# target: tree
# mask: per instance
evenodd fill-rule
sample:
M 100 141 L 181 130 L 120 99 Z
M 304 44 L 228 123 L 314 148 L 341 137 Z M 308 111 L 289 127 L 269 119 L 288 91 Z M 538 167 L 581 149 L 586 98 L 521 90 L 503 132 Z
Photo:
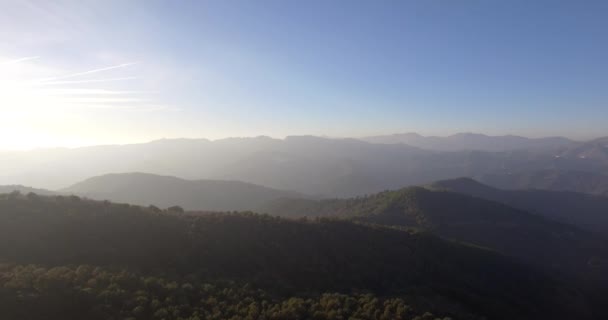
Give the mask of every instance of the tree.
M 180 206 L 176 206 L 178 205 L 167 208 L 167 211 L 175 213 L 183 213 L 186 211 Z

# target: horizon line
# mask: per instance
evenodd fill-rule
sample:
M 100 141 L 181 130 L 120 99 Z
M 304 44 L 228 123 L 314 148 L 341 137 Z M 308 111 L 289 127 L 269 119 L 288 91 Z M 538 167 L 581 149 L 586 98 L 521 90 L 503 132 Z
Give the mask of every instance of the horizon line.
M 86 144 L 70 146 L 46 146 L 19 148 L 9 148 L 5 149 L 0 146 L 0 152 L 24 152 L 63 149 L 73 150 L 83 148 L 140 145 L 163 141 L 176 140 L 205 140 L 211 143 L 231 139 L 253 139 L 266 138 L 276 140 L 284 141 L 289 138 L 296 137 L 311 137 L 332 140 L 358 140 L 366 142 L 365 139 L 380 137 L 384 137 L 404 135 L 416 135 L 422 138 L 447 138 L 462 135 L 474 135 L 483 136 L 491 138 L 508 137 L 518 137 L 532 140 L 554 138 L 560 138 L 569 140 L 575 142 L 588 142 L 608 136 L 608 135 L 602 135 L 587 139 L 574 139 L 566 136 L 558 135 L 541 136 L 535 137 L 513 134 L 506 134 L 492 135 L 483 133 L 468 131 L 457 132 L 453 134 L 445 135 L 425 135 L 419 134 L 413 131 L 408 132 L 394 133 L 372 135 L 360 136 L 339 136 L 308 134 L 292 134 L 281 136 L 276 136 L 262 134 L 258 135 L 238 136 L 227 136 L 219 138 L 193 137 L 164 137 L 131 142 L 119 143 L 110 143 Z

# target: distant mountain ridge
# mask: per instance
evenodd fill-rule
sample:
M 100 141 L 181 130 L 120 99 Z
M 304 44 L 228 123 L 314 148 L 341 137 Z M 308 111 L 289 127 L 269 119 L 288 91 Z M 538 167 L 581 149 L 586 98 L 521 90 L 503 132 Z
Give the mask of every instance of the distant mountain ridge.
M 584 159 L 595 159 L 604 161 L 608 161 L 608 137 L 602 137 L 589 141 L 579 144 L 574 145 L 566 149 L 560 153 L 560 156 L 564 156 L 577 157 Z
M 278 190 L 248 183 L 237 181 L 207 180 L 187 180 L 174 177 L 140 173 L 125 173 L 123 174 L 109 174 L 88 179 L 62 190 L 62 192 L 76 194 L 99 200 L 106 200 L 147 206 L 154 205 L 163 208 L 177 205 L 187 210 L 214 211 L 224 211 L 251 210 L 271 200 L 283 197 L 299 197 L 299 193 Z
M 280 190 L 289 190 L 322 197 L 354 197 L 407 186 L 426 184 L 439 180 L 468 176 L 493 185 L 482 178 L 488 176 L 499 177 L 546 170 L 579 171 L 599 176 L 608 172 L 608 161 L 603 156 L 602 139 L 556 148 L 536 148 L 497 152 L 469 150 L 449 151 L 432 151 L 400 143 L 394 144 L 371 143 L 355 139 L 333 139 L 311 136 L 291 136 L 284 139 L 275 139 L 264 136 L 251 138 L 232 138 L 213 141 L 202 139 L 168 139 L 139 144 L 89 147 L 72 149 L 47 149 L 19 152 L 0 152 L 0 184 L 20 184 L 55 190 L 69 186 L 88 178 L 115 172 L 144 172 L 190 180 L 236 180 Z M 576 189 L 584 184 L 574 184 L 574 191 L 585 191 Z
M 353 139 L 330 139 L 311 136 L 291 136 L 284 139 L 275 139 L 267 137 L 243 138 L 234 138 L 211 141 L 204 139 L 169 139 L 140 144 L 90 147 L 71 149 L 50 149 L 21 152 L 0 153 L 5 165 L 0 170 L 0 184 L 20 183 L 54 189 L 60 189 L 88 178 L 114 172 L 146 172 L 159 175 L 173 176 L 189 180 L 207 179 L 214 180 L 237 180 L 283 190 L 294 190 L 298 192 L 311 194 L 354 195 L 382 190 L 386 184 L 394 187 L 403 185 L 404 179 L 408 179 L 409 169 L 402 167 L 429 152 L 414 147 L 373 144 Z M 395 175 L 395 171 L 403 171 L 399 176 Z M 411 181 L 419 181 L 414 176 Z
M 554 150 L 550 153 L 546 153 L 531 159 L 527 165 L 515 166 L 492 172 L 488 172 L 474 176 L 481 182 L 504 189 L 538 189 L 558 191 L 569 191 L 608 196 L 608 136 Z
M 556 191 L 566 191 L 584 193 L 604 196 L 608 196 L 608 174 L 597 172 L 577 170 L 562 170 L 548 169 L 546 170 L 537 170 L 517 172 L 501 173 L 492 173 L 480 175 L 477 179 L 484 183 L 498 188 L 515 190 L 520 189 L 532 189 Z
M 0 194 L 6 193 L 10 193 L 15 191 L 19 192 L 23 194 L 34 193 L 40 195 L 55 195 L 58 193 L 50 190 L 28 187 L 20 185 L 0 185 Z
M 367 137 L 362 140 L 374 143 L 393 144 L 400 143 L 425 149 L 440 151 L 449 151 L 472 150 L 497 152 L 504 151 L 509 151 L 521 149 L 546 148 L 554 148 L 571 146 L 576 144 L 575 141 L 562 137 L 530 138 L 512 135 L 496 136 L 491 136 L 475 133 L 460 133 L 444 137 L 434 136 L 423 136 L 416 133 L 398 134 Z

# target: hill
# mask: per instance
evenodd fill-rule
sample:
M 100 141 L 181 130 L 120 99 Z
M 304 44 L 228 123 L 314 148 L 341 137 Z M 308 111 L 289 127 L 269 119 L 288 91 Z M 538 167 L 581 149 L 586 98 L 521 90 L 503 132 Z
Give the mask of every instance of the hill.
M 77 194 L 99 200 L 105 200 L 142 205 L 153 205 L 163 208 L 178 205 L 187 210 L 227 211 L 240 210 L 251 210 L 271 200 L 283 197 L 297 197 L 297 193 L 278 190 L 248 183 L 236 181 L 206 180 L 199 180 L 191 181 L 168 176 L 163 176 L 141 173 L 126 173 L 124 174 L 110 174 L 91 178 L 62 190 L 62 192 Z
M 516 208 L 540 215 L 553 220 L 578 226 L 578 227 L 604 235 L 608 233 L 608 197 L 596 196 L 587 194 L 571 192 L 538 190 L 503 190 L 484 185 L 472 179 L 466 178 L 440 181 L 431 184 L 432 188 L 457 192 L 503 203 Z
M 486 174 L 480 176 L 479 180 L 484 183 L 500 188 L 507 189 L 534 189 L 558 191 L 567 191 L 592 194 L 597 195 L 608 196 L 608 175 L 601 172 L 596 172 L 577 170 L 565 170 L 550 169 L 546 170 L 537 170 L 517 172 Z
M 59 197 L 22 196 L 13 194 L 0 196 L 0 259 L 6 263 L 0 276 L 0 312 L 18 319 L 64 319 L 78 316 L 90 319 L 100 319 L 130 317 L 137 319 L 162 318 L 168 319 L 225 318 L 244 319 L 264 313 L 270 319 L 289 319 L 312 318 L 329 319 L 359 315 L 360 319 L 388 319 L 411 318 L 425 311 L 461 319 L 475 319 L 482 315 L 492 319 L 591 318 L 585 299 L 577 290 L 494 252 L 442 240 L 431 235 L 333 220 L 295 221 L 251 214 L 225 214 L 194 216 L 121 204 L 83 200 L 75 196 Z M 341 295 L 321 294 L 340 291 Z
M 22 193 L 22 194 L 33 193 L 40 195 L 56 195 L 59 193 L 49 190 L 36 188 L 23 186 L 21 185 L 0 185 L 0 194 L 6 193 L 10 193 L 16 191 Z
M 560 157 L 577 157 L 583 159 L 599 161 L 606 163 L 608 163 L 608 137 L 604 137 L 581 143 L 563 149 L 560 153 Z
M 551 149 L 561 147 L 573 146 L 576 142 L 562 137 L 530 138 L 512 135 L 498 136 L 490 136 L 481 134 L 469 133 L 460 133 L 445 137 L 431 136 L 424 136 L 414 133 L 406 133 L 404 134 L 398 134 L 368 137 L 362 140 L 374 143 L 393 144 L 400 143 L 425 149 L 440 151 L 453 151 L 472 150 L 498 152 L 503 151 L 509 151 L 521 149 Z
M 315 201 L 282 199 L 269 204 L 264 211 L 273 214 L 331 216 L 384 225 L 407 227 L 431 232 L 445 238 L 473 244 L 492 249 L 542 268 L 578 276 L 601 275 L 608 265 L 603 265 L 600 269 L 590 261 L 604 261 L 608 258 L 605 240 L 572 226 L 560 223 L 495 202 L 458 193 L 425 189 L 421 187 L 410 187 L 396 191 L 388 191 L 364 197 Z

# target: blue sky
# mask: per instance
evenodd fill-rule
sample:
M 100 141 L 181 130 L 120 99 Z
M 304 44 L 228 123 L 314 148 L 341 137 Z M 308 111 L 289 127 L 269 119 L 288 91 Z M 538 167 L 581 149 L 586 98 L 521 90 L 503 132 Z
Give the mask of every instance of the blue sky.
M 561 135 L 582 139 L 608 134 L 608 61 L 608 1 L 597 1 L 196 1 L 0 1 L 0 112 L 0 149 L 138 142 L 167 137 L 287 136 L 295 133 L 335 136 L 358 136 L 414 131 L 428 135 L 446 135 L 462 131 L 533 136 Z

